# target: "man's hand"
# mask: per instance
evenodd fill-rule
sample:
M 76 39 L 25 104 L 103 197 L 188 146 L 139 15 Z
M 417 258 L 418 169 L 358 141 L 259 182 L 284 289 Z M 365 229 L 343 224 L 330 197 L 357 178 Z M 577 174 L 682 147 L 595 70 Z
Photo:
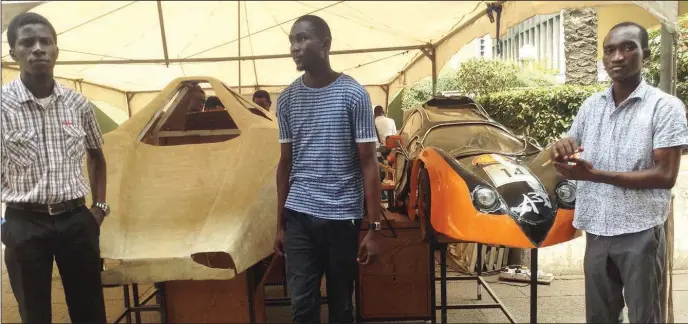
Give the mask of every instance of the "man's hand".
M 93 207 L 89 209 L 91 213 L 95 219 L 99 227 L 101 226 L 103 221 L 104 221 L 105 216 L 103 212 L 100 208 L 96 207 Z
M 358 262 L 363 265 L 370 264 L 368 263 L 373 262 L 379 253 L 379 244 L 380 234 L 373 230 L 369 230 L 367 234 L 361 242 L 359 248 L 357 259 Z
M 551 150 L 551 161 L 566 161 L 571 159 L 572 155 L 583 151 L 583 147 L 579 147 L 576 142 L 573 138 L 567 137 L 555 142 Z
M 563 175 L 566 179 L 571 180 L 594 181 L 596 174 L 596 170 L 590 162 L 574 157 L 569 157 L 568 161 L 575 163 L 574 165 L 570 165 L 566 162 L 563 163 L 559 162 L 554 162 L 554 165 L 558 172 Z
M 273 247 L 273 249 L 276 254 L 280 256 L 284 256 L 284 229 L 280 227 L 279 229 L 278 227 L 277 233 Z

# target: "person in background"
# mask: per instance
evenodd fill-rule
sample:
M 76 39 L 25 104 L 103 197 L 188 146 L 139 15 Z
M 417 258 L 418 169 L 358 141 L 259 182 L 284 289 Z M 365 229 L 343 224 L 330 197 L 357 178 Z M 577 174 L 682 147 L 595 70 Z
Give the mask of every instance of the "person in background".
M 271 100 L 268 92 L 264 90 L 258 90 L 253 94 L 252 101 L 266 110 L 270 111 L 269 110 L 271 106 Z
M 281 151 L 276 178 L 278 198 L 277 214 L 278 224 L 274 248 L 278 255 L 286 255 L 288 278 L 291 295 L 292 323 L 320 323 L 320 286 L 322 275 L 326 273 L 329 323 L 354 323 L 352 296 L 359 264 L 371 263 L 379 252 L 380 229 L 380 196 L 381 186 L 375 148 L 377 139 L 369 95 L 365 88 L 348 75 L 332 70 L 328 59 L 333 37 L 327 24 L 321 17 L 306 14 L 295 21 L 289 35 L 291 54 L 298 70 L 306 72 L 282 92 L 277 101 L 277 113 Z M 368 233 L 359 244 L 360 221 L 366 214 L 370 224 Z
M 95 117 L 94 106 L 82 95 L 57 83 L 52 76 L 58 55 L 56 30 L 45 17 L 31 12 L 18 14 L 8 25 L 7 34 L 10 55 L 20 66 L 20 77 L 2 87 L 1 119 L 2 131 L 0 137 L 3 162 L 1 166 L 2 200 L 7 206 L 0 236 L 6 248 L 4 254 L 10 285 L 17 300 L 20 315 L 23 323 L 51 323 L 51 291 L 54 260 L 59 270 L 70 318 L 73 323 L 107 323 L 101 277 L 101 265 L 99 241 L 100 227 L 109 210 L 106 200 L 106 162 L 102 149 L 103 137 Z M 93 204 L 90 209 L 85 206 L 85 196 L 92 190 Z M 83 156 L 86 157 L 89 185 L 82 171 Z
M 192 85 L 191 84 L 188 96 L 189 104 L 187 112 L 202 112 L 205 104 L 206 96 L 205 92 L 198 83 L 196 83 Z
M 387 136 L 395 135 L 397 133 L 397 129 L 394 120 L 386 116 L 383 107 L 378 104 L 374 109 L 376 130 L 380 136 L 380 143 L 384 145 L 385 140 Z
M 630 323 L 660 323 L 662 312 L 661 299 L 665 272 L 666 239 L 663 227 L 670 209 L 671 189 L 677 180 L 682 148 L 688 147 L 688 129 L 684 104 L 678 99 L 646 83 L 641 74 L 644 60 L 650 57 L 648 34 L 645 28 L 635 23 L 626 22 L 613 26 L 603 42 L 603 66 L 614 83 L 606 90 L 595 94 L 584 101 L 566 137 L 556 142 L 552 150 L 552 161 L 559 172 L 566 178 L 577 182 L 577 198 L 573 226 L 586 232 L 586 247 L 584 259 L 586 313 L 587 323 L 608 323 L 621 322 L 625 299 Z
M 216 111 L 225 110 L 225 108 L 220 100 L 217 96 L 209 96 L 205 101 L 204 107 L 204 111 Z
M 391 135 L 395 135 L 397 132 L 396 126 L 394 120 L 385 116 L 384 108 L 378 104 L 374 109 L 375 121 L 375 125 L 379 140 L 377 145 L 378 149 L 377 157 L 380 163 L 384 162 L 384 158 L 379 151 L 379 147 L 384 146 L 386 141 L 386 138 Z M 382 201 L 384 202 L 388 200 L 387 193 L 386 191 L 382 191 L 381 196 Z M 381 172 L 381 178 L 384 179 L 386 172 Z

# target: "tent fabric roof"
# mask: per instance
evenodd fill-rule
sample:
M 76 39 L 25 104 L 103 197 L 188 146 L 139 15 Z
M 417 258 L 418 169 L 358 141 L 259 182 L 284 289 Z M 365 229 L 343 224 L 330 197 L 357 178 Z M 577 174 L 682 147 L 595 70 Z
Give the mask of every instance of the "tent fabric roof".
M 364 85 L 386 85 L 397 88 L 432 74 L 431 63 L 419 49 L 430 44 L 435 46 L 437 72 L 462 45 L 488 33 L 494 36 L 496 28 L 485 15 L 487 2 L 482 1 L 211 1 L 51 1 L 30 10 L 48 18 L 57 30 L 60 54 L 55 71 L 55 76 L 86 81 L 129 92 L 160 90 L 177 76 L 214 76 L 229 86 L 278 87 L 287 85 L 300 75 L 290 57 L 288 34 L 294 20 L 303 14 L 316 14 L 327 21 L 333 34 L 332 52 L 346 52 L 330 58 L 333 69 L 347 73 Z M 523 20 L 537 14 L 551 13 L 564 9 L 629 3 L 629 1 L 541 1 L 527 2 L 505 1 L 500 32 Z M 677 14 L 672 15 L 674 1 L 632 1 L 648 9 L 659 18 L 675 23 Z M 3 66 L 11 62 L 5 30 L 2 35 Z M 242 60 L 239 74 L 238 56 L 258 59 Z M 165 56 L 171 62 L 167 67 Z
M 202 59 L 239 56 L 238 34 L 240 29 L 241 56 L 285 55 L 289 53 L 288 33 L 294 20 L 303 14 L 314 13 L 327 21 L 333 33 L 332 51 L 421 46 L 437 40 L 451 31 L 456 24 L 469 19 L 479 12 L 486 11 L 481 1 L 452 2 L 436 1 L 421 2 L 350 1 L 166 1 L 161 3 L 166 39 L 167 54 L 170 59 Z M 134 60 L 162 60 L 164 56 L 157 1 L 66 1 L 56 1 L 41 5 L 31 10 L 47 17 L 57 30 L 61 61 Z M 163 88 L 174 77 L 188 75 L 215 75 L 231 86 L 238 86 L 238 63 L 234 61 L 216 62 L 171 63 L 169 67 L 162 64 L 93 65 L 57 65 L 56 75 L 72 78 L 79 78 L 129 91 L 156 90 Z M 385 84 L 408 63 L 417 50 L 403 50 L 331 56 L 332 68 L 348 73 L 364 84 Z M 290 57 L 243 61 L 241 68 L 241 85 L 288 85 L 299 75 Z M 3 46 L 3 58 L 8 59 L 8 46 Z M 409 16 L 415 21 L 423 23 L 409 23 Z M 6 43 L 6 31 L 2 37 Z

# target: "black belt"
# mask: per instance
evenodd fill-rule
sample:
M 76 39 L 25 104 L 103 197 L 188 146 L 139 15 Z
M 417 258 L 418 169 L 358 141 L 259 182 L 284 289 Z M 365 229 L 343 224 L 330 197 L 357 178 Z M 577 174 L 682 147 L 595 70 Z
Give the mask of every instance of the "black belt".
M 63 202 L 50 204 L 28 203 L 20 202 L 22 203 L 13 202 L 9 202 L 5 204 L 9 208 L 36 212 L 47 213 L 51 215 L 58 215 L 66 212 L 70 212 L 84 205 L 85 205 L 85 197 L 70 200 Z

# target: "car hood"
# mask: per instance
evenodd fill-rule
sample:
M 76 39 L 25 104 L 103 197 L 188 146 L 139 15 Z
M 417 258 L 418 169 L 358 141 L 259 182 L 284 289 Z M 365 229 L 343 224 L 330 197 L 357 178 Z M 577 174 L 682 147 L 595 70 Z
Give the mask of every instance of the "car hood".
M 504 211 L 517 223 L 532 242 L 537 246 L 545 239 L 554 221 L 557 209 L 553 185 L 544 185 L 541 179 L 543 175 L 550 176 L 550 174 L 542 169 L 538 156 L 534 156 L 522 158 L 515 158 L 498 154 L 484 154 L 475 156 L 456 159 L 459 165 L 465 170 L 471 173 L 483 183 L 495 189 L 499 194 L 504 206 Z

